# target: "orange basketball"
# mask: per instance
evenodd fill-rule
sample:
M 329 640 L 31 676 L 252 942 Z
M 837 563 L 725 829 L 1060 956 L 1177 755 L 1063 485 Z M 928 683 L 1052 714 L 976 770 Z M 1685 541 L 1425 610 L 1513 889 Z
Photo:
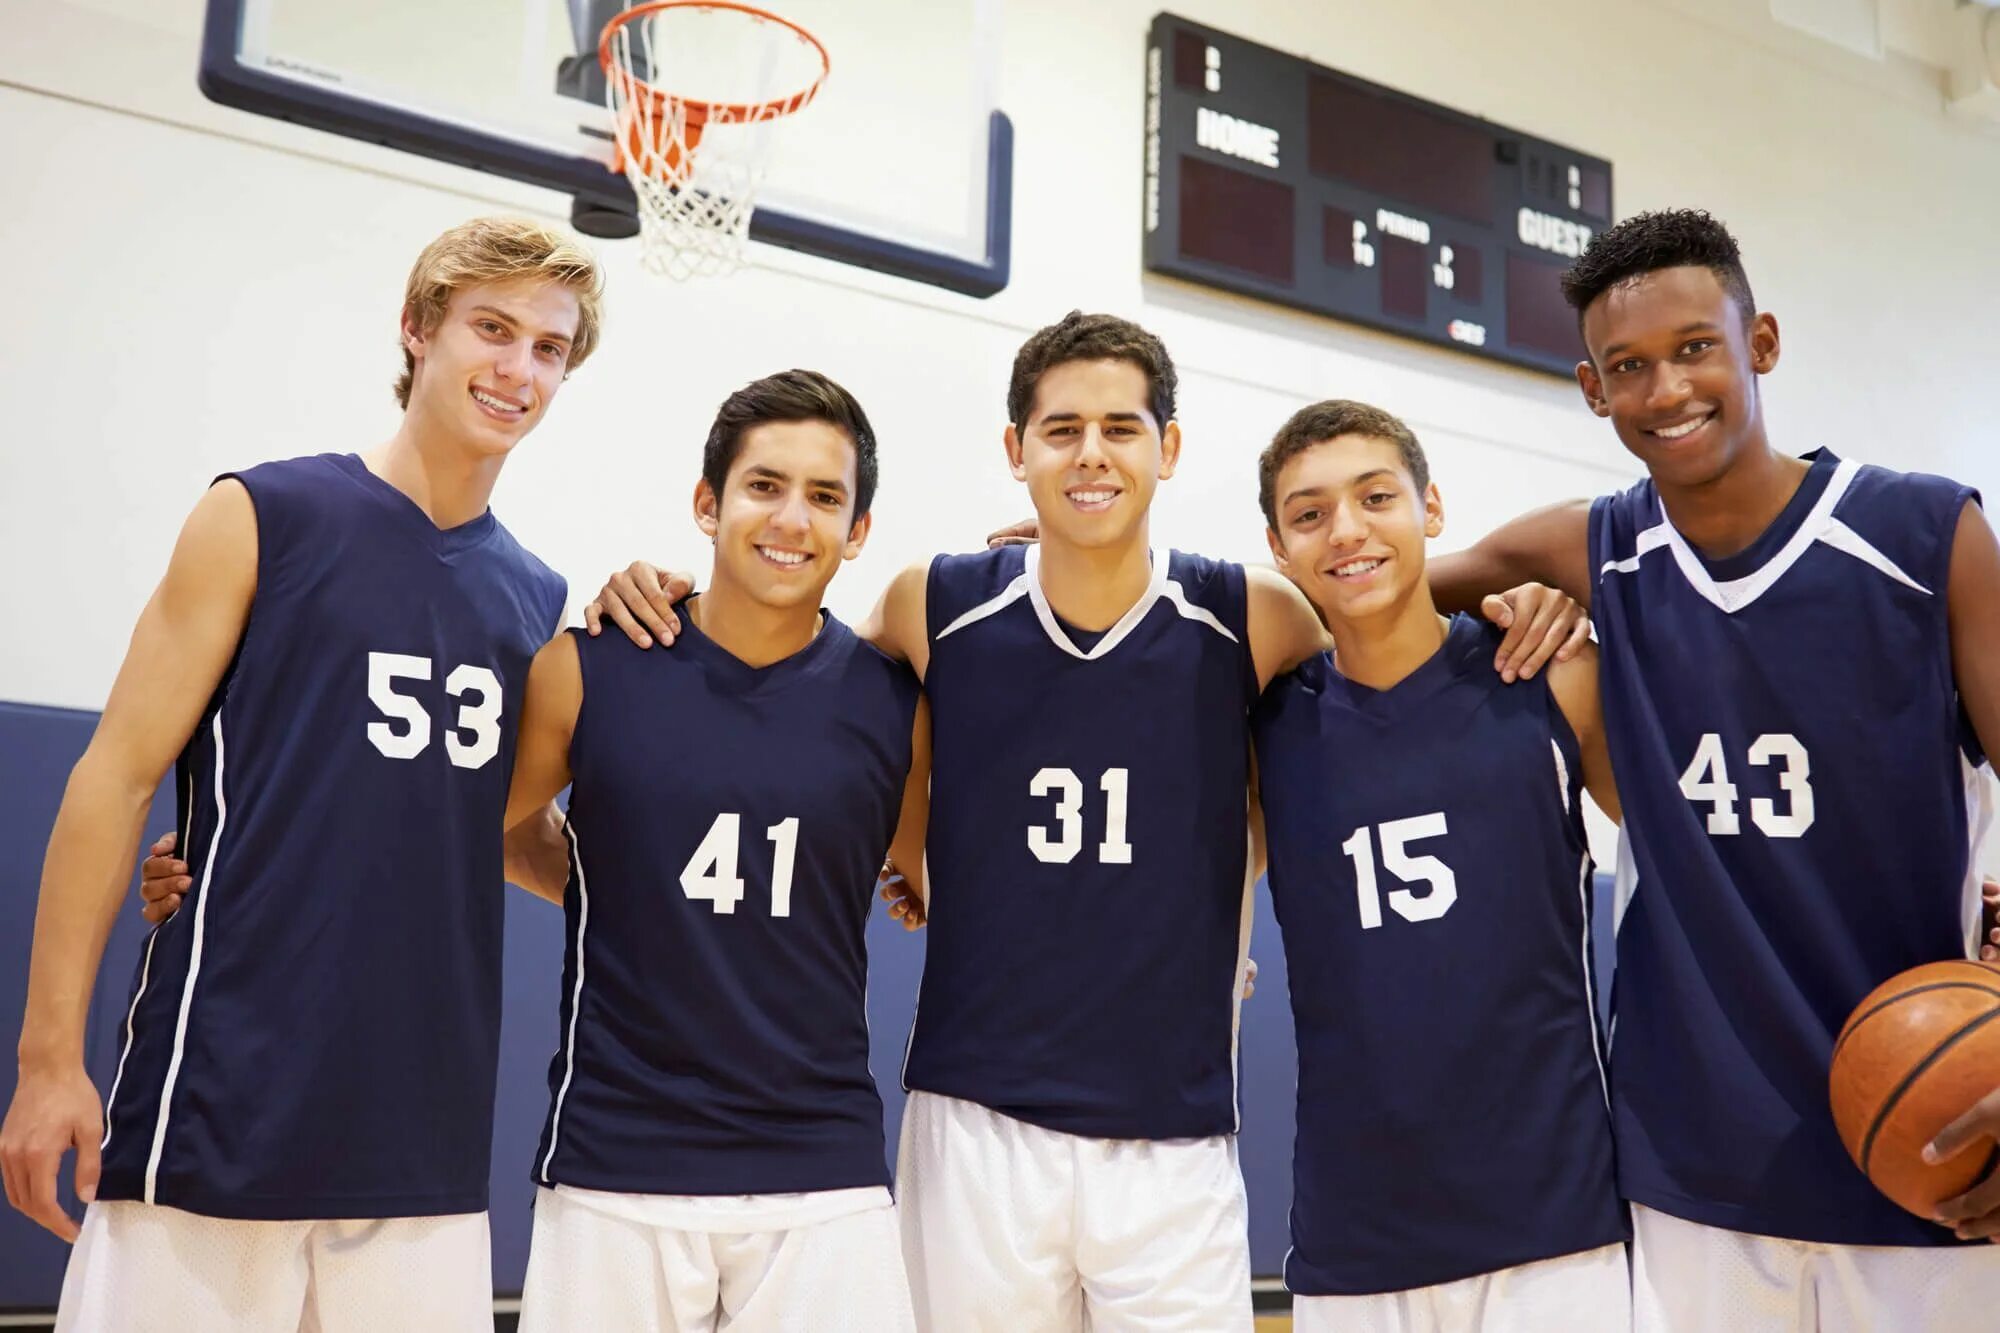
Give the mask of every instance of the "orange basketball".
M 1890 979 L 1865 998 L 1848 1019 L 1835 1045 L 1830 1076 L 1831 1106 L 1838 1131 L 1853 1160 L 1885 1195 L 1910 1212 L 1929 1219 L 1937 1202 L 1964 1192 L 1992 1170 L 2000 1149 L 1985 1139 L 1934 1166 L 1924 1163 L 1920 1153 L 1936 1134 L 2000 1085 L 2000 967 L 1978 961 L 1956 960 L 1919 966 Z

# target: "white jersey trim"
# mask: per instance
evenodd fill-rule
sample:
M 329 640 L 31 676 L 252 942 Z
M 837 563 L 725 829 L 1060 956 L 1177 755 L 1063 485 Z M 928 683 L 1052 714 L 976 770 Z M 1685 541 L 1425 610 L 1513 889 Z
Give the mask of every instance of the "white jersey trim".
M 1902 570 L 1885 554 L 1833 515 L 1835 509 L 1858 475 L 1861 464 L 1854 460 L 1841 460 L 1824 490 L 1796 531 L 1764 565 L 1742 578 L 1718 582 L 1683 536 L 1670 523 L 1661 504 L 1659 522 L 1638 534 L 1633 557 L 1603 563 L 1602 573 L 1636 573 L 1645 554 L 1663 546 L 1670 550 L 1687 583 L 1701 596 L 1728 615 L 1752 604 L 1775 584 L 1814 544 L 1823 544 L 1859 560 L 1888 577 L 1926 596 L 1933 593 Z
M 1551 736 L 1550 741 L 1558 784 L 1559 801 L 1565 814 L 1574 813 L 1571 805 L 1569 787 L 1569 777 L 1565 760 L 1558 742 Z
M 1240 909 L 1237 961 L 1232 977 L 1230 1062 L 1232 1082 L 1232 1134 L 1240 1132 L 1240 1018 L 1254 916 L 1256 876 L 1254 850 L 1246 836 L 1244 881 Z
M 1096 660 L 1108 654 L 1134 630 L 1162 595 L 1168 582 L 1165 563 L 1158 560 L 1149 552 L 1152 573 L 1149 584 L 1139 598 L 1110 628 L 1088 652 L 1080 650 L 1070 639 L 1053 611 L 1039 578 L 1040 547 L 1029 547 L 1026 552 L 1026 568 L 1023 576 L 1027 581 L 1027 592 L 1036 615 L 1051 642 L 1065 653 L 1084 661 Z
M 1596 1006 L 1596 982 L 1593 964 L 1591 905 L 1588 889 L 1591 875 L 1591 857 L 1587 850 L 1581 855 L 1578 887 L 1582 921 L 1581 936 L 1581 956 L 1584 978 L 1584 997 L 1587 1009 L 1593 1052 L 1600 1078 L 1600 1087 L 1608 1112 L 1611 1106 L 1608 1083 L 1608 1071 L 1599 1035 Z
M 1994 816 L 1993 773 L 1988 764 L 1975 765 L 1961 752 L 1960 756 L 1968 823 L 1967 828 L 1968 848 L 1962 906 L 1968 959 L 1977 959 L 1982 944 L 1981 929 L 1984 920 L 1982 856 Z
M 1000 594 L 968 610 L 935 635 L 933 641 L 939 641 L 965 627 L 998 613 L 1027 594 L 1029 576 L 1025 573 L 1016 577 Z
M 112 1116 L 127 1059 L 133 1043 L 136 1011 L 149 983 L 151 958 L 161 928 L 156 926 L 148 938 L 142 961 L 141 976 L 126 1017 L 124 1039 L 111 1086 L 105 1100 L 105 1131 L 100 1143 L 100 1150 L 107 1148 L 112 1136 Z
M 550 1123 L 550 1142 L 538 1172 L 542 1183 L 552 1185 L 549 1169 L 559 1141 L 560 1118 L 565 1098 L 574 1075 L 576 1060 L 576 1032 L 585 977 L 585 948 L 588 914 L 587 880 L 582 863 L 579 843 L 571 821 L 566 815 L 562 829 L 568 842 L 578 890 L 579 910 L 576 949 L 576 974 L 572 989 L 570 1018 L 564 1039 L 565 1072 L 551 1108 Z
M 216 808 L 216 823 L 208 850 L 194 916 L 190 957 L 177 1017 L 171 1056 L 159 1098 L 153 1142 L 146 1165 L 143 1186 L 143 1201 L 149 1204 L 156 1203 L 157 1174 L 163 1155 L 170 1116 L 171 1101 L 183 1060 L 191 1006 L 203 953 L 206 915 L 211 895 L 210 890 L 226 818 L 226 804 L 224 788 L 225 750 L 222 723 L 223 705 L 218 705 L 211 724 L 215 753 L 213 792 Z

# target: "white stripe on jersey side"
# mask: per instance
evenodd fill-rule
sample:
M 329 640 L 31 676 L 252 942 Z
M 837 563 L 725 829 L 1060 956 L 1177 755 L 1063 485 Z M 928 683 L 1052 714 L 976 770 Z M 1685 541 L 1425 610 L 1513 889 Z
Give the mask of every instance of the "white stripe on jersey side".
M 1823 493 L 1783 547 L 1754 572 L 1738 580 L 1716 581 L 1695 551 L 1671 525 L 1662 506 L 1658 523 L 1638 534 L 1634 556 L 1622 561 L 1606 561 L 1601 572 L 1635 573 L 1645 553 L 1664 546 L 1670 550 L 1686 581 L 1698 594 L 1725 613 L 1733 613 L 1753 603 L 1774 585 L 1813 545 L 1822 543 L 1857 559 L 1886 576 L 1928 596 L 1932 594 L 1874 546 L 1833 515 L 1835 509 L 1858 474 L 1861 464 L 1853 459 L 1839 462 Z
M 1625 824 L 1620 823 L 1614 875 L 1613 924 L 1614 940 L 1622 928 L 1623 919 L 1639 887 L 1639 873 Z M 1606 1049 L 1615 1049 L 1615 1038 L 1617 1015 L 1614 1007 L 1606 1033 Z
M 213 716 L 212 733 L 215 750 L 214 794 L 216 818 L 195 910 L 190 957 L 177 1018 L 169 1065 L 160 1095 L 153 1141 L 144 1175 L 143 1202 L 156 1203 L 156 1182 L 168 1128 L 171 1100 L 184 1056 L 186 1033 L 203 951 L 206 914 L 209 906 L 211 883 L 226 819 L 226 804 L 224 791 L 225 751 L 222 718 L 226 697 Z
M 1240 1132 L 1240 1103 L 1239 1096 L 1240 1074 L 1239 1057 L 1241 1004 L 1254 917 L 1255 886 L 1256 882 L 1254 852 L 1246 836 L 1246 856 L 1243 888 L 1240 911 L 1238 956 L 1233 975 L 1231 1041 L 1230 1059 L 1232 1078 L 1232 1133 Z
M 112 1116 L 127 1059 L 133 1043 L 135 1014 L 149 982 L 151 957 L 163 922 L 150 933 L 143 956 L 141 976 L 127 1014 L 124 1039 L 111 1086 L 104 1103 L 106 1124 L 104 1134 L 100 1142 L 100 1150 L 107 1148 L 112 1136 Z
M 1028 577 L 1025 573 L 1012 580 L 1000 594 L 968 610 L 935 635 L 933 641 L 941 640 L 967 626 L 997 613 L 1027 594 Z
M 1171 603 L 1182 617 L 1206 625 L 1233 643 L 1240 643 L 1238 637 L 1206 609 L 1189 603 L 1182 587 L 1174 580 L 1166 579 L 1162 591 L 1162 596 Z
M 550 1123 L 550 1143 L 538 1173 L 544 1185 L 553 1185 L 548 1173 L 558 1142 L 560 1119 L 564 1100 L 575 1070 L 575 1037 L 585 976 L 585 942 L 588 914 L 587 884 L 578 841 L 571 820 L 565 815 L 563 830 L 569 844 L 579 896 L 579 915 L 576 948 L 576 974 L 572 989 L 570 1022 L 564 1038 L 565 1072 L 552 1107 Z
M 913 1044 L 921 999 L 921 974 L 917 999 L 913 1003 L 912 1019 L 906 1036 L 904 1053 L 899 1069 L 899 1086 L 907 1096 L 910 1090 L 907 1075 L 907 1066 Z M 931 895 L 931 879 L 928 867 L 927 847 L 922 855 L 924 886 L 924 899 L 927 917 Z
M 1608 1073 L 1597 1026 L 1596 987 L 1592 957 L 1591 905 L 1588 891 L 1591 869 L 1590 855 L 1587 849 L 1581 856 L 1578 888 L 1582 919 L 1581 950 L 1585 984 L 1584 991 L 1594 1055 L 1600 1077 L 1600 1086 L 1608 1112 L 1611 1106 L 1608 1087 Z
M 1565 814 L 1573 814 L 1568 787 L 1569 780 L 1566 763 L 1558 742 L 1552 736 L 1550 740 L 1558 783 L 1559 800 Z
M 1963 908 L 1968 958 L 1977 959 L 1982 941 L 1980 928 L 1983 922 L 1983 869 L 1981 863 L 1984 847 L 1995 813 L 1992 792 L 1992 769 L 1984 764 L 1975 766 L 1961 751 L 1960 757 L 1968 821 L 1968 850 L 1965 881 L 1963 888 Z

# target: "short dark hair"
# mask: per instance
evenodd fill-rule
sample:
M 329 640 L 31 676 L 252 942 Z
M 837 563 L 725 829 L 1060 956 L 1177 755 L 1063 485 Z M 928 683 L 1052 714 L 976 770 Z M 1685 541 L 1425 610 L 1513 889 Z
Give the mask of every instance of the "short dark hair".
M 1268 525 L 1274 532 L 1278 528 L 1275 491 L 1280 472 L 1291 459 L 1317 444 L 1345 435 L 1364 435 L 1394 444 L 1419 493 L 1430 484 L 1427 458 L 1416 436 L 1401 419 L 1382 409 L 1357 401 L 1333 399 L 1303 407 L 1286 421 L 1259 457 L 1259 501 Z
M 703 450 L 703 478 L 720 498 L 727 475 L 740 450 L 744 434 L 754 426 L 776 422 L 822 421 L 848 434 L 857 455 L 853 519 L 857 521 L 869 512 L 877 482 L 878 469 L 875 434 L 862 407 L 850 392 L 820 372 L 793 368 L 755 380 L 730 395 L 719 408 Z
M 1655 271 L 1672 267 L 1695 266 L 1709 268 L 1739 308 L 1746 325 L 1755 313 L 1755 304 L 1736 240 L 1722 223 L 1703 210 L 1681 209 L 1641 213 L 1600 232 L 1561 277 L 1562 294 L 1577 314 L 1580 329 L 1585 311 L 1605 290 Z
M 1148 405 L 1161 429 L 1174 418 L 1178 374 L 1161 339 L 1134 323 L 1108 314 L 1087 314 L 1073 309 L 1059 322 L 1039 330 L 1022 345 L 1014 361 L 1007 401 L 1010 422 L 1018 429 L 1025 429 L 1039 379 L 1056 365 L 1086 360 L 1123 360 L 1139 368 L 1148 378 Z

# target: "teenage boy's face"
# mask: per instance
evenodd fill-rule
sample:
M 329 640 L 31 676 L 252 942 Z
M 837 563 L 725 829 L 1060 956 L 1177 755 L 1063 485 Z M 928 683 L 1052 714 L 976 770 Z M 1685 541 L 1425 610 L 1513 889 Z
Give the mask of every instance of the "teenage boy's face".
M 1181 439 L 1177 423 L 1157 423 L 1150 408 L 1147 376 L 1137 365 L 1123 359 L 1062 362 L 1045 372 L 1036 385 L 1025 426 L 1009 425 L 1004 438 L 1013 475 L 1027 484 L 1042 535 L 1083 547 L 1108 547 L 1130 539 L 1143 527 L 1158 482 L 1174 474 Z
M 859 555 L 870 527 L 869 517 L 853 520 L 856 480 L 856 448 L 848 433 L 824 421 L 767 422 L 747 429 L 718 499 L 704 478 L 695 489 L 696 523 L 715 541 L 715 581 L 727 580 L 746 590 L 752 599 L 769 607 L 819 606 L 824 591 L 842 561 Z
M 1344 434 L 1311 446 L 1288 459 L 1277 476 L 1274 497 L 1278 526 L 1266 534 L 1278 568 L 1301 588 L 1329 621 L 1363 619 L 1398 606 L 1424 578 L 1426 540 L 1443 531 L 1442 505 L 1435 485 L 1417 488 L 1394 443 L 1374 436 Z
M 408 410 L 420 413 L 482 453 L 505 455 L 538 424 L 563 380 L 581 316 L 576 294 L 562 283 L 532 278 L 477 285 L 454 293 L 437 328 L 425 334 L 406 318 L 403 337 L 418 363 Z
M 1609 418 L 1624 447 L 1644 463 L 1657 482 L 1683 487 L 1701 485 L 1723 474 L 1746 448 L 1763 446 L 1758 377 L 1775 367 L 1779 354 L 1778 325 L 1767 313 L 1747 321 L 1715 272 L 1703 266 L 1681 266 L 1654 271 L 1605 291 L 1586 310 L 1582 326 L 1590 358 L 1575 370 L 1586 400 L 1596 415 Z

